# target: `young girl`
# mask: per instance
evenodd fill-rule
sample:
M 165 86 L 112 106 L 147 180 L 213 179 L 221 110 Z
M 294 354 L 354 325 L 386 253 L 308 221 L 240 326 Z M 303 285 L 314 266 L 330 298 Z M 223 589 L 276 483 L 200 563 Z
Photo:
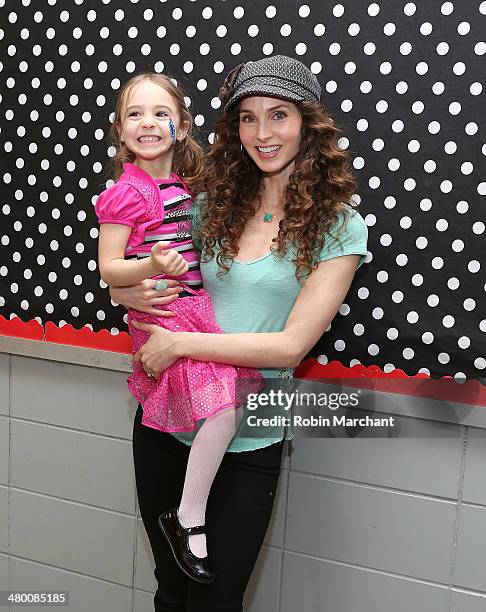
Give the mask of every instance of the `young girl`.
M 168 279 L 177 278 L 183 289 L 178 299 L 166 307 L 170 312 L 158 317 L 129 309 L 128 321 L 134 354 L 147 340 L 149 335 L 132 326 L 134 320 L 156 324 L 172 331 L 223 333 L 216 322 L 209 295 L 202 289 L 198 258 L 193 246 L 191 231 L 191 195 L 182 177 L 195 177 L 202 167 L 202 150 L 191 136 L 192 118 L 185 105 L 183 93 L 167 76 L 148 73 L 131 78 L 121 90 L 116 105 L 112 133 L 117 151 L 114 159 L 117 182 L 98 196 L 96 207 L 100 225 L 99 246 L 99 268 L 103 280 L 110 285 L 131 286 L 146 278 L 156 279 L 155 288 L 166 289 Z M 143 425 L 165 432 L 193 431 L 206 419 L 198 431 L 189 458 L 179 510 L 166 512 L 177 533 L 171 533 L 161 515 L 159 525 L 168 540 L 179 567 L 190 577 L 202 583 L 214 582 L 215 576 L 208 564 L 204 526 L 206 505 L 210 487 L 226 450 L 236 430 L 241 410 L 236 408 L 243 400 L 241 380 L 245 379 L 246 392 L 261 388 L 261 376 L 256 370 L 215 363 L 195 361 L 185 358 L 177 361 L 159 377 L 136 363 L 128 381 L 130 392 L 143 404 Z

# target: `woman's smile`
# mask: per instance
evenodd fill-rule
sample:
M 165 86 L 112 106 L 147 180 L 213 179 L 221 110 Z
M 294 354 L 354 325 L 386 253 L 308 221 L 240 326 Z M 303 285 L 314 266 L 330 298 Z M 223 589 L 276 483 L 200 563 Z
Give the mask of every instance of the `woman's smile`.
M 280 151 L 283 145 L 276 145 L 274 146 L 264 146 L 266 147 L 258 146 L 255 147 L 257 151 L 260 158 L 264 159 L 268 159 L 276 157 Z

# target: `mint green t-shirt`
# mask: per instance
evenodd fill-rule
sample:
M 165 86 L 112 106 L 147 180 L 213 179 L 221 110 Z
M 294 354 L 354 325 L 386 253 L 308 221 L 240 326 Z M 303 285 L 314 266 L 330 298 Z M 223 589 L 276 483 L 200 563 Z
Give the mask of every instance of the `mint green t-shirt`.
M 301 287 L 295 276 L 295 266 L 288 256 L 282 259 L 276 258 L 271 252 L 254 260 L 242 263 L 235 258 L 228 273 L 217 277 L 218 267 L 215 257 L 207 263 L 200 263 L 204 289 L 211 295 L 217 323 L 225 333 L 266 332 L 279 332 L 283 330 Z M 350 214 L 345 230 L 341 230 L 342 214 L 336 226 L 340 231 L 340 242 L 327 236 L 318 260 L 323 261 L 344 255 L 358 254 L 362 256 L 357 267 L 361 266 L 367 253 L 367 227 L 362 216 L 355 210 L 348 206 Z M 284 427 L 268 428 L 268 437 L 251 438 L 237 434 L 227 449 L 231 452 L 248 451 L 264 447 L 282 440 L 284 436 Z M 259 370 L 265 378 L 285 378 L 292 377 L 293 370 L 289 368 L 284 369 L 266 368 Z M 197 431 L 172 434 L 179 440 L 190 445 Z M 197 236 L 198 213 L 197 202 L 193 214 L 193 233 Z M 336 233 L 333 227 L 332 234 Z

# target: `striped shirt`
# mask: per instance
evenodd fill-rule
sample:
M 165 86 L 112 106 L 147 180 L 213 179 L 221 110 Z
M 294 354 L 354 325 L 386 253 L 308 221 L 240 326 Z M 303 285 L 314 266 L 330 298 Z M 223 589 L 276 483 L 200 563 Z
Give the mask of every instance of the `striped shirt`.
M 158 241 L 168 241 L 170 249 L 177 250 L 189 264 L 189 271 L 177 277 L 161 274 L 152 278 L 174 278 L 187 287 L 194 290 L 202 287 L 198 256 L 193 246 L 192 235 L 192 198 L 181 179 L 173 173 L 169 179 L 153 179 L 139 168 L 130 164 L 124 164 L 124 173 L 117 182 L 98 196 L 95 207 L 99 222 L 129 225 L 132 229 L 125 251 L 125 259 L 141 259 L 150 256 L 151 247 Z

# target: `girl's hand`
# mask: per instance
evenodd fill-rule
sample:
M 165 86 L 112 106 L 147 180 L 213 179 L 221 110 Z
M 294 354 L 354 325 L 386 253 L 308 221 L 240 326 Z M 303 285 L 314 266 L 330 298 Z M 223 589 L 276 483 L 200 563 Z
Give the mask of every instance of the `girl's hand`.
M 117 304 L 121 304 L 126 307 L 157 316 L 168 317 L 176 316 L 173 312 L 156 307 L 157 305 L 162 306 L 170 303 L 176 300 L 179 294 L 183 289 L 176 280 L 170 279 L 164 279 L 169 287 L 161 292 L 154 289 L 156 280 L 148 279 L 134 285 L 125 287 L 110 286 L 109 290 L 112 300 Z
M 151 254 L 150 256 L 153 267 L 160 273 L 174 276 L 178 276 L 188 271 L 188 264 L 179 252 L 173 249 L 167 249 L 170 243 L 166 241 L 158 241 L 151 249 Z
M 151 335 L 150 338 L 139 350 L 134 356 L 134 361 L 141 363 L 144 370 L 148 373 L 153 374 L 156 379 L 163 370 L 167 369 L 171 365 L 179 358 L 175 349 L 175 337 L 177 334 L 169 331 L 158 326 L 141 322 L 134 320 L 132 323 L 134 327 Z

